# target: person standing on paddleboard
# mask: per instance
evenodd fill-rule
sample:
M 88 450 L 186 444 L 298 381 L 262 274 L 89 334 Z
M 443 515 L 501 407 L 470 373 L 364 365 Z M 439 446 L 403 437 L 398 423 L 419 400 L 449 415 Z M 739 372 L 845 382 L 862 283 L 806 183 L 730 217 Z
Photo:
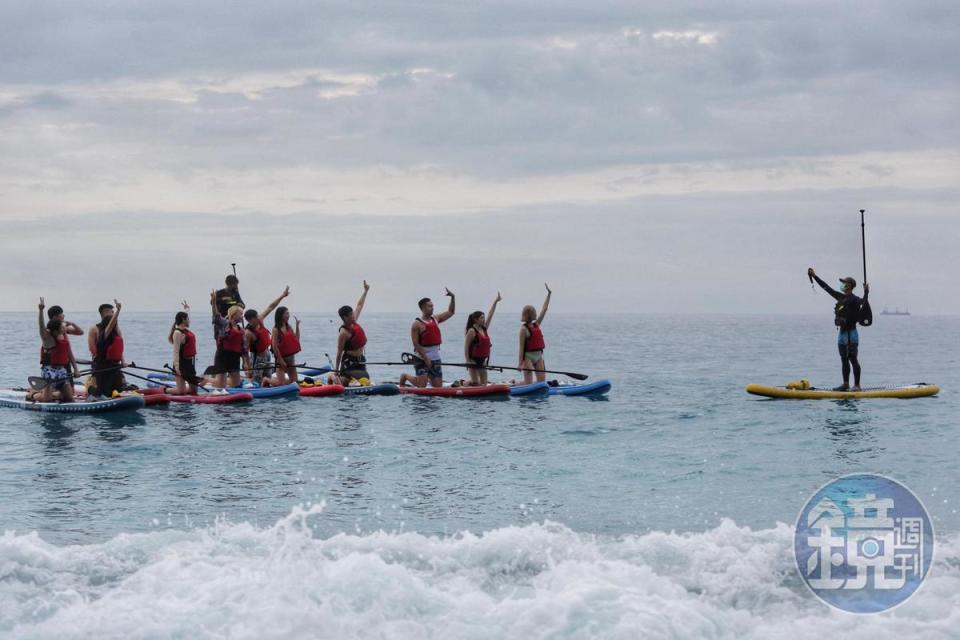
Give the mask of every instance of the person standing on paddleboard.
M 245 308 L 245 304 L 239 291 L 239 281 L 236 275 L 231 274 L 225 277 L 225 288 L 216 291 L 216 298 L 217 310 L 220 315 L 226 317 L 229 309 L 234 306 Z
M 429 384 L 434 387 L 443 387 L 441 350 L 442 336 L 439 324 L 444 322 L 455 314 L 455 296 L 447 287 L 444 294 L 450 298 L 449 306 L 446 311 L 434 316 L 434 303 L 428 298 L 422 298 L 418 303 L 422 315 L 415 319 L 411 326 L 411 337 L 416 357 L 414 361 L 415 376 L 405 373 L 401 374 L 400 381 L 401 387 L 409 382 L 413 386 L 424 388 Z
M 236 305 L 229 308 L 224 316 L 219 312 L 217 292 L 212 290 L 210 297 L 214 335 L 217 347 L 214 359 L 214 363 L 210 370 L 214 375 L 214 386 L 221 388 L 228 386 L 238 388 L 241 384 L 240 374 L 241 362 L 249 378 L 251 374 L 249 354 L 246 332 L 240 327 L 243 313 L 242 307 Z
M 471 365 L 468 369 L 470 377 L 470 386 L 484 386 L 488 384 L 488 372 L 486 368 L 491 353 L 492 343 L 488 334 L 498 303 L 503 299 L 499 291 L 486 316 L 482 311 L 475 311 L 469 315 L 466 325 L 464 350 L 466 362 Z
M 173 366 L 176 385 L 174 389 L 166 389 L 165 393 L 172 395 L 196 395 L 198 391 L 198 384 L 202 383 L 202 379 L 197 376 L 195 364 L 196 363 L 197 345 L 196 336 L 190 329 L 189 305 L 184 302 L 182 311 L 177 313 L 167 339 L 173 346 Z
M 851 277 L 840 278 L 842 292 L 836 291 L 816 275 L 815 271 L 811 266 L 808 270 L 808 276 L 816 281 L 819 286 L 836 300 L 835 311 L 835 324 L 838 329 L 838 348 L 842 363 L 843 384 L 834 390 L 841 391 L 846 391 L 850 389 L 850 374 L 852 369 L 854 377 L 854 385 L 853 390 L 857 391 L 861 390 L 861 366 L 858 359 L 859 337 L 857 326 L 861 319 L 863 306 L 867 303 L 869 292 L 869 285 L 864 282 L 864 295 L 862 299 L 852 292 L 857 287 L 855 279 Z
M 299 379 L 295 365 L 295 356 L 301 351 L 300 336 L 300 327 L 301 321 L 294 316 L 295 328 L 291 328 L 289 321 L 291 315 L 287 307 L 281 306 L 275 312 L 274 328 L 272 334 L 272 344 L 277 366 L 277 377 L 279 385 L 296 383 Z
M 271 331 L 265 327 L 264 321 L 290 293 L 288 285 L 280 296 L 269 304 L 265 310 L 259 313 L 254 309 L 247 309 L 243 316 L 246 322 L 246 332 L 247 342 L 250 347 L 250 357 L 252 365 L 252 373 L 251 382 L 261 386 L 269 386 L 275 369 L 272 365 L 272 338 Z
M 88 347 L 93 357 L 94 385 L 91 395 L 110 399 L 115 392 L 123 391 L 124 381 L 122 369 L 125 365 L 124 358 L 124 339 L 118 324 L 121 304 L 115 299 L 113 305 L 107 303 L 101 304 L 98 309 L 102 320 L 88 331 Z
M 547 294 L 539 314 L 532 305 L 526 305 L 522 311 L 522 325 L 519 332 L 519 367 L 523 372 L 524 384 L 531 384 L 534 380 L 534 374 L 538 382 L 546 379 L 544 355 L 545 343 L 541 329 L 553 292 L 545 282 Z
M 369 289 L 368 283 L 364 280 L 362 293 L 354 309 L 347 305 L 343 306 L 337 311 L 342 323 L 338 333 L 337 348 L 334 373 L 328 378 L 332 384 L 341 384 L 345 386 L 355 381 L 361 384 L 370 384 L 369 374 L 366 367 L 365 348 L 367 338 L 364 329 L 357 323 L 363 310 Z
M 44 317 L 45 301 L 40 297 L 38 319 L 41 342 L 41 376 L 45 385 L 35 398 L 42 402 L 50 402 L 53 398 L 53 393 L 58 392 L 61 402 L 72 402 L 74 398 L 73 380 L 79 378 L 79 372 L 69 340 L 69 326 L 80 328 L 63 320 L 61 307 L 51 307 L 48 313 L 49 320 L 45 324 Z

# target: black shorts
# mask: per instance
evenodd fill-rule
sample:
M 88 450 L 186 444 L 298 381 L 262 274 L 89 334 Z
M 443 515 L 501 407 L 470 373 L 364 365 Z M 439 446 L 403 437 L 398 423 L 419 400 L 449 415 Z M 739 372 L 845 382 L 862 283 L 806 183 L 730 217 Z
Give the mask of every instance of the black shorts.
M 181 375 L 186 382 L 190 384 L 198 384 L 201 380 L 197 375 L 195 365 L 195 359 L 188 357 L 181 357 L 179 360 L 179 370 Z
M 239 352 L 228 351 L 218 347 L 215 354 L 213 369 L 213 373 L 218 374 L 223 374 L 239 372 L 241 368 L 242 354 Z
M 99 371 L 94 375 L 96 394 L 105 397 L 112 397 L 114 391 L 119 392 L 123 390 L 124 384 L 123 374 L 121 368 L 122 362 L 118 361 L 104 361 L 94 360 L 92 366 L 94 371 Z
M 343 353 L 341 360 L 341 375 L 357 380 L 370 377 L 366 368 L 366 361 L 365 356 L 355 357 Z
M 848 344 L 838 344 L 838 350 L 840 355 L 842 359 L 850 358 L 855 359 L 858 357 L 858 343 L 852 342 Z
M 470 358 L 469 362 L 473 364 L 468 368 L 472 369 L 480 369 L 486 367 L 489 361 L 489 357 L 485 357 L 481 358 Z

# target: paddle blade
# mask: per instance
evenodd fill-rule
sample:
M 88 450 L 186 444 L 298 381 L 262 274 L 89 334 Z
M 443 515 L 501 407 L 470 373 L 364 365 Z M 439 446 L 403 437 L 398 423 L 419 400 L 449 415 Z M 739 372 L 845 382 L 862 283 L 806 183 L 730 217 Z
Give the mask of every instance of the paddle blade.
M 565 373 L 565 375 L 573 379 L 583 381 L 587 380 L 589 376 L 584 374 L 576 373 Z

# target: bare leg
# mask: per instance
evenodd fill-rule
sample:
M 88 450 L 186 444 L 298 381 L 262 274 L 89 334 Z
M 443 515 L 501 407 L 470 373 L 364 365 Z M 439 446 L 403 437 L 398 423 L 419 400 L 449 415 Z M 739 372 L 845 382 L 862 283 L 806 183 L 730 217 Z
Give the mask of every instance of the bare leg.
M 536 373 L 536 378 L 539 383 L 546 380 L 545 366 L 545 362 L 542 357 L 535 365 Z
M 529 361 L 531 360 L 525 358 L 521 363 L 520 368 L 522 369 L 524 384 L 532 384 L 534 379 L 533 368 L 534 370 L 534 365 Z

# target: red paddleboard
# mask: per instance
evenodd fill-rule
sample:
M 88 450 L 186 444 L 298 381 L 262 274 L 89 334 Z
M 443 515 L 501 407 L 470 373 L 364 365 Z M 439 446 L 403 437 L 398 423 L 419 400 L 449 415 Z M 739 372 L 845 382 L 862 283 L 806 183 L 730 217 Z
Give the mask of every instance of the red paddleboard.
M 253 395 L 248 392 L 240 392 L 227 394 L 213 393 L 198 395 L 165 395 L 172 402 L 177 402 L 195 404 L 223 404 L 247 401 L 253 400 Z
M 299 396 L 321 397 L 326 396 L 339 395 L 344 393 L 344 386 L 337 384 L 326 384 L 322 385 L 300 385 Z
M 478 397 L 510 395 L 510 386 L 506 385 L 494 384 L 496 385 L 478 386 L 446 387 L 427 387 L 423 388 L 408 386 L 401 386 L 399 390 L 401 394 L 408 394 L 428 396 L 453 397 Z

